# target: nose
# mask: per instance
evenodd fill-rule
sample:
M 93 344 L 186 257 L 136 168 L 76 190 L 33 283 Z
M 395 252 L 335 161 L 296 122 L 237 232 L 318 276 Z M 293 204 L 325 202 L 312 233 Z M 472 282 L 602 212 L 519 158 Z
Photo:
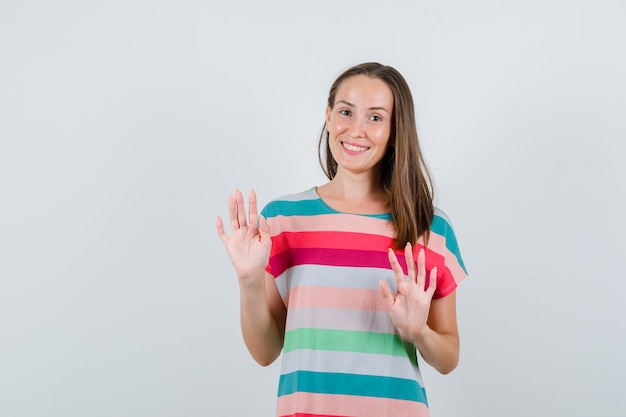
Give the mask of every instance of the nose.
M 351 124 L 350 129 L 350 136 L 354 138 L 363 137 L 365 133 L 365 122 L 362 118 L 358 117 L 359 118 L 354 118 Z

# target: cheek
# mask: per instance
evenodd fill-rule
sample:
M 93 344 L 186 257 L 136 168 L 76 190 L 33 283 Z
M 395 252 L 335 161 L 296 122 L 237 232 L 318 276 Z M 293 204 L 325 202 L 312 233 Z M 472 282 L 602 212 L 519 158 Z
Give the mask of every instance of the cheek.
M 334 129 L 333 125 L 333 121 L 331 120 L 327 120 L 325 124 L 326 129 L 330 132 L 332 132 Z
M 345 131 L 347 127 L 347 122 L 339 118 L 331 117 L 331 118 L 327 123 L 327 129 L 330 133 L 331 131 L 331 136 L 340 134 L 344 131 Z
M 376 136 L 378 142 L 387 144 L 390 140 L 391 129 L 389 128 L 382 128 L 377 132 Z

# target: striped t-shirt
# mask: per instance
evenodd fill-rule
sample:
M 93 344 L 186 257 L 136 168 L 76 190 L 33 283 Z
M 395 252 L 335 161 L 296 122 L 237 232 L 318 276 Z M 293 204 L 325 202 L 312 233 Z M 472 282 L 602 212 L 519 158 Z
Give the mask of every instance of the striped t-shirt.
M 271 226 L 272 250 L 267 270 L 273 276 L 287 309 L 287 315 L 279 384 L 276 415 L 280 417 L 386 417 L 420 417 L 429 415 L 426 394 L 418 365 L 416 348 L 400 338 L 391 321 L 379 288 L 379 279 L 384 279 L 395 293 L 395 280 L 386 251 L 392 246 L 395 233 L 390 214 L 363 215 L 338 212 L 325 204 L 314 189 L 271 201 L 261 212 Z M 450 222 L 440 210 L 436 209 L 426 252 L 426 274 L 437 265 L 437 290 L 433 298 L 443 297 L 454 291 L 460 281 L 467 275 Z M 406 273 L 406 264 L 402 250 L 395 252 Z M 415 254 L 424 246 L 421 238 L 414 247 Z

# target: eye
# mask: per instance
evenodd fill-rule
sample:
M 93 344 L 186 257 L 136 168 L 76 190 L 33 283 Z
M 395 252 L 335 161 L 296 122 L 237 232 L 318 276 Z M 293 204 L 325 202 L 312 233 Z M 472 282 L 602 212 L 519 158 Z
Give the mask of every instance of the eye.
M 339 114 L 343 116 L 349 116 L 351 114 L 349 110 L 345 109 L 341 109 L 340 111 L 339 109 Z
M 383 120 L 382 119 L 380 116 L 376 115 L 372 115 L 371 117 L 370 115 L 370 120 L 375 122 L 379 122 Z

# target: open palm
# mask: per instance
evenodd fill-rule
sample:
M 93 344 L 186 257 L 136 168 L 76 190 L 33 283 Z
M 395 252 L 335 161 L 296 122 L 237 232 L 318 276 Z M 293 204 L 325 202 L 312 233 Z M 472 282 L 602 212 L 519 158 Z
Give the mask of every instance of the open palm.
M 228 206 L 231 230 L 230 236 L 225 231 L 222 219 L 218 216 L 216 220 L 216 226 L 218 234 L 226 249 L 232 264 L 239 278 L 244 279 L 256 276 L 262 276 L 269 259 L 271 247 L 270 227 L 264 218 L 258 215 L 256 195 L 254 190 L 250 190 L 248 216 L 246 216 L 244 200 L 241 191 L 237 189 L 234 195 L 229 197 Z
M 427 322 L 432 298 L 436 288 L 436 267 L 432 269 L 430 273 L 428 287 L 425 286 L 426 282 L 425 254 L 423 248 L 419 251 L 418 256 L 417 269 L 413 256 L 411 244 L 407 243 L 405 250 L 405 257 L 407 265 L 408 279 L 405 275 L 393 250 L 389 248 L 388 257 L 396 278 L 397 286 L 396 294 L 392 293 L 388 285 L 383 279 L 380 283 L 381 292 L 387 306 L 389 315 L 394 325 L 405 339 L 410 335 L 420 334 L 428 327 Z

